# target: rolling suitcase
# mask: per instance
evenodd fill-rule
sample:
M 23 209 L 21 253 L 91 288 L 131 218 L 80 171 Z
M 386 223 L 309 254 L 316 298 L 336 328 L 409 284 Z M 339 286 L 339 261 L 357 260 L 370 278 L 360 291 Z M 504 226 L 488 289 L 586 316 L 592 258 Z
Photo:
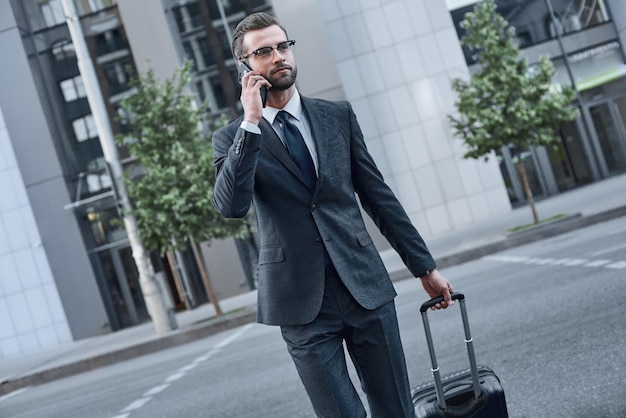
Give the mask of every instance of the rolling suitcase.
M 416 418 L 425 418 L 468 417 L 475 418 L 484 417 L 493 418 L 508 417 L 504 392 L 497 376 L 490 368 L 477 365 L 468 320 L 464 295 L 460 293 L 453 293 L 452 298 L 459 301 L 465 335 L 465 341 L 469 358 L 470 368 L 466 369 L 441 377 L 436 357 L 427 314 L 429 308 L 442 301 L 443 296 L 429 300 L 422 305 L 420 309 L 432 365 L 433 380 L 412 389 L 412 397 Z

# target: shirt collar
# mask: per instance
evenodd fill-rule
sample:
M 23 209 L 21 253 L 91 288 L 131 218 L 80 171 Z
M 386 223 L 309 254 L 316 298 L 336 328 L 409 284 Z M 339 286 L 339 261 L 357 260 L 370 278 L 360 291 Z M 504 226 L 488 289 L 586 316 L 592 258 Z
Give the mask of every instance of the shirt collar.
M 298 90 L 296 89 L 293 95 L 284 107 L 283 109 L 279 109 L 268 106 L 263 109 L 263 117 L 272 125 L 279 111 L 284 110 L 297 120 L 300 121 L 302 120 L 302 108 L 301 99 Z

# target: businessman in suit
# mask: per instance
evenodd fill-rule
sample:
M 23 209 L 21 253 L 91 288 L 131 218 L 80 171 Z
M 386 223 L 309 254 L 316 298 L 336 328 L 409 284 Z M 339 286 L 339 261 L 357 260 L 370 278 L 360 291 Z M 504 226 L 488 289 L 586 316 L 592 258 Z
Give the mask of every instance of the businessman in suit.
M 258 322 L 278 326 L 318 417 L 365 417 L 365 410 L 349 377 L 343 347 L 344 342 L 357 371 L 373 416 L 391 418 L 414 417 L 404 355 L 400 339 L 394 301 L 396 292 L 363 221 L 356 197 L 415 277 L 419 278 L 429 297 L 444 295 L 444 301 L 435 308 L 445 308 L 453 303 L 449 297 L 453 287 L 438 270 L 423 240 L 381 175 L 367 149 L 356 118 L 349 103 L 313 99 L 299 95 L 295 83 L 297 72 L 292 41 L 276 19 L 264 13 L 255 13 L 241 21 L 233 33 L 233 51 L 239 62 L 245 62 L 252 71 L 243 74 L 241 99 L 245 115 L 213 134 L 216 180 L 212 201 L 223 217 L 240 218 L 246 214 L 251 204 L 255 207 L 260 238 L 258 289 Z M 267 107 L 262 107 L 261 88 L 268 88 Z

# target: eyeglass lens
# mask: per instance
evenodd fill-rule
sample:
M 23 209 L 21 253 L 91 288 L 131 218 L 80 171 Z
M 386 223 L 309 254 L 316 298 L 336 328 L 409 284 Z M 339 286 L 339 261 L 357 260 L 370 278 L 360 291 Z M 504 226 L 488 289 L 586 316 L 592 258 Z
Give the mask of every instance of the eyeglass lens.
M 296 43 L 292 40 L 288 40 L 278 44 L 274 47 L 263 47 L 255 50 L 250 53 L 253 54 L 258 58 L 267 58 L 272 55 L 273 50 L 276 49 L 279 53 L 283 54 L 291 50 L 292 46 Z

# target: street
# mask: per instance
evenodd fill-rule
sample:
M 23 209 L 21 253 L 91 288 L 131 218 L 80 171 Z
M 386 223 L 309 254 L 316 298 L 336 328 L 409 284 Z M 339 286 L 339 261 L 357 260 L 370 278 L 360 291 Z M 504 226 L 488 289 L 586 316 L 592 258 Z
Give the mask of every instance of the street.
M 623 298 L 626 293 L 626 221 L 618 219 L 513 249 L 443 270 L 458 291 L 465 293 L 478 363 L 492 367 L 501 379 L 506 394 L 510 417 L 515 418 L 571 418 L 626 417 L 626 399 L 624 385 L 626 370 L 626 309 Z M 250 324 L 188 344 L 40 386 L 23 389 L 0 398 L 0 418 L 116 418 L 201 417 L 232 418 L 237 417 L 274 418 L 315 417 L 276 327 Z M 416 279 L 396 282 L 399 295 L 396 301 L 411 383 L 415 385 L 430 379 L 430 365 L 418 309 L 426 296 Z M 443 375 L 468 366 L 458 305 L 446 311 L 429 314 L 439 361 Z

